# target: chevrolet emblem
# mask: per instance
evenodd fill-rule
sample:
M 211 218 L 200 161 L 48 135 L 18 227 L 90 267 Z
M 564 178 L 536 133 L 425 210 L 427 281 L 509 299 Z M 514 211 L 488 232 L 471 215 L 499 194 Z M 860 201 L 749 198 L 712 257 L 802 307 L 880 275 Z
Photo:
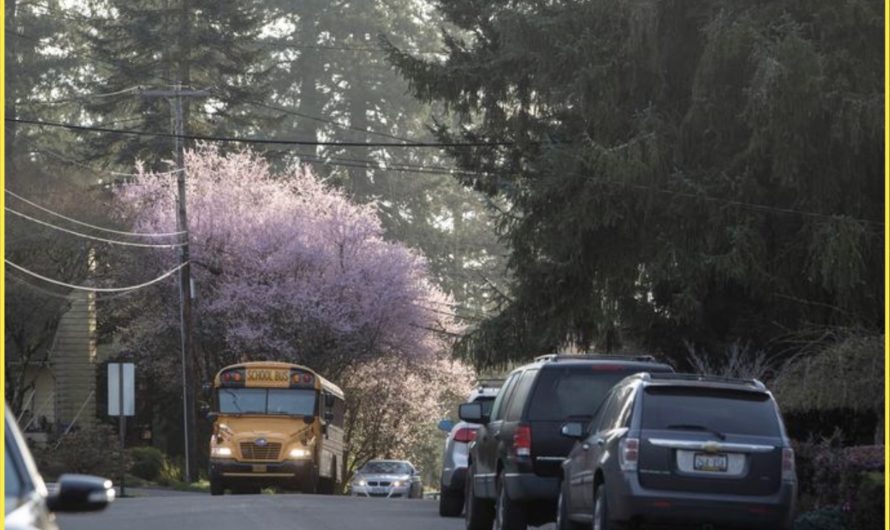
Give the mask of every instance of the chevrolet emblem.
M 720 444 L 716 442 L 712 442 L 708 441 L 710 442 L 705 442 L 703 445 L 703 450 L 708 453 L 714 453 L 718 452 L 720 448 Z

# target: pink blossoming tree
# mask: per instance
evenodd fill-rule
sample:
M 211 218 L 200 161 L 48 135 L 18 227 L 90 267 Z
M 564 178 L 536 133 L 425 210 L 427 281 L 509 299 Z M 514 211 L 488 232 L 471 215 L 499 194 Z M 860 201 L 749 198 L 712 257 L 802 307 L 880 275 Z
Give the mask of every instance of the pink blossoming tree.
M 224 364 L 246 360 L 273 359 L 304 363 L 342 385 L 347 393 L 349 442 L 354 462 L 378 456 L 416 456 L 418 451 L 437 452 L 437 441 L 430 441 L 430 428 L 447 413 L 445 406 L 466 395 L 473 377 L 469 367 L 447 359 L 450 337 L 459 330 L 450 313 L 450 299 L 429 281 L 425 258 L 403 245 L 386 240 L 374 207 L 353 204 L 343 193 L 322 183 L 304 166 L 276 173 L 264 159 L 249 150 L 226 154 L 208 145 L 186 153 L 188 209 L 193 277 L 198 289 L 194 307 L 196 366 L 207 379 Z M 177 284 L 174 279 L 118 302 L 116 329 L 128 348 L 148 358 L 154 370 L 169 377 L 178 372 L 179 309 Z M 117 192 L 121 210 L 138 232 L 168 232 L 176 230 L 176 175 L 151 173 L 138 168 L 138 177 Z M 178 250 L 150 251 L 138 257 L 139 279 L 173 268 L 178 262 Z
M 223 362 L 269 356 L 309 364 L 334 374 L 353 363 L 388 355 L 424 358 L 445 350 L 447 335 L 457 327 L 449 315 L 449 299 L 428 280 L 426 262 L 419 254 L 395 242 L 386 241 L 374 207 L 355 205 L 344 194 L 321 183 L 306 166 L 275 175 L 267 162 L 249 150 L 225 155 L 213 147 L 203 146 L 186 154 L 188 173 L 188 205 L 193 276 L 198 287 L 194 318 L 204 347 L 211 346 Z M 175 176 L 138 171 L 136 181 L 122 188 L 118 195 L 137 231 L 166 233 L 175 229 Z M 159 272 L 176 264 L 175 250 L 151 264 Z M 176 317 L 178 308 L 174 307 L 164 317 Z M 178 327 L 178 317 L 171 322 Z

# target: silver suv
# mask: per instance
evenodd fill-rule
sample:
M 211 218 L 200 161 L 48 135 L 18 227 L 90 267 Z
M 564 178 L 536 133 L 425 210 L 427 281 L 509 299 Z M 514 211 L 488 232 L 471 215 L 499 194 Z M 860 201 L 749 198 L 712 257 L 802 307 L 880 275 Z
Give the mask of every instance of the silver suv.
M 469 445 L 474 441 L 479 425 L 460 421 L 453 425 L 444 419 L 439 427 L 448 432 L 444 447 L 442 472 L 440 480 L 439 514 L 444 517 L 455 517 L 460 516 L 463 510 L 465 480 L 468 462 Z M 502 379 L 479 380 L 479 386 L 473 390 L 467 400 L 468 403 L 480 403 L 484 411 L 489 412 L 502 383 Z

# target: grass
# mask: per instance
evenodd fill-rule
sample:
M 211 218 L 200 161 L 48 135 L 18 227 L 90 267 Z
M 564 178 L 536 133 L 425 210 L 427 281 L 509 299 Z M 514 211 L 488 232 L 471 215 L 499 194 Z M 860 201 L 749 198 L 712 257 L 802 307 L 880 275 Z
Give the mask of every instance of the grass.
M 199 479 L 197 482 L 187 483 L 177 479 L 168 477 L 162 477 L 155 481 L 149 481 L 142 478 L 127 474 L 125 485 L 126 488 L 158 488 L 169 489 L 178 491 L 209 492 L 209 481 L 205 479 Z
M 164 487 L 178 491 L 209 492 L 209 481 L 205 479 L 199 479 L 198 481 L 190 483 L 186 483 L 182 481 L 168 478 L 159 483 L 159 486 Z

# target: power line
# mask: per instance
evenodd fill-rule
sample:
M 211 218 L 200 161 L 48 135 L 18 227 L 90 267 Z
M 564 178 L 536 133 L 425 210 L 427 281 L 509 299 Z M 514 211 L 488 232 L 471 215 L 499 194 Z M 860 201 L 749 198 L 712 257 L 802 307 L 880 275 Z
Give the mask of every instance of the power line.
M 104 174 L 116 177 L 133 178 L 140 176 L 138 173 L 129 173 L 113 171 L 95 167 L 69 157 L 67 157 L 56 151 L 42 147 L 37 148 L 33 148 L 28 152 L 44 154 L 61 161 L 69 163 L 97 174 Z M 175 174 L 183 170 L 181 169 L 174 169 L 169 171 L 151 172 L 156 175 L 164 175 Z M 18 138 L 23 139 L 30 143 L 31 140 L 25 137 Z
M 350 51 L 357 52 L 380 53 L 388 53 L 384 48 L 369 47 L 347 46 L 302 45 L 287 45 L 287 49 L 301 49 L 325 51 Z M 410 50 L 402 50 L 406 53 L 417 54 L 430 54 L 443 55 L 448 53 L 447 51 L 437 50 L 412 49 Z
M 321 156 L 303 153 L 296 153 L 299 158 L 327 165 L 361 168 L 383 171 L 412 172 L 424 174 L 449 175 L 451 176 L 460 175 L 472 175 L 483 176 L 488 174 L 477 172 L 439 166 L 427 166 L 402 163 L 391 164 L 384 162 L 385 166 L 381 168 L 380 161 L 365 159 L 352 159 L 336 157 L 325 158 Z
M 358 147 L 432 147 L 436 148 L 459 147 L 485 147 L 514 146 L 515 142 L 463 142 L 445 143 L 423 142 L 388 143 L 360 142 L 330 142 L 224 137 L 193 135 L 180 135 L 142 131 L 85 126 L 72 124 L 21 119 L 6 118 L 7 121 L 41 126 L 58 127 L 73 130 L 128 135 L 173 138 L 236 143 L 283 145 Z M 600 183 L 627 187 L 688 198 L 724 203 L 729 205 L 787 214 L 793 214 L 830 219 L 834 219 L 833 215 L 817 212 L 772 206 L 679 191 L 667 190 L 655 187 L 600 179 Z M 484 175 L 479 173 L 460 170 L 434 173 L 425 169 L 408 169 L 404 167 L 393 171 L 408 171 L 420 173 Z M 348 162 L 332 162 L 321 160 L 320 162 L 349 167 L 384 170 L 389 168 L 372 167 Z M 876 226 L 884 226 L 883 222 L 857 218 L 851 219 Z
M 33 291 L 38 292 L 46 296 L 58 299 L 71 301 L 76 299 L 76 297 L 70 294 L 68 295 L 64 295 L 36 285 L 22 278 L 17 277 L 15 274 L 10 274 L 6 277 L 17 283 Z M 114 294 L 110 294 L 105 296 L 96 296 L 96 301 L 99 302 L 120 298 L 131 295 L 137 291 L 134 290 Z
M 111 92 L 105 93 L 86 94 L 53 100 L 47 101 L 22 101 L 18 104 L 33 105 L 50 105 L 87 100 L 95 98 L 103 98 L 126 94 L 142 90 L 142 86 L 137 85 L 132 87 L 127 88 Z M 139 119 L 143 119 L 141 116 L 128 121 L 135 121 Z M 115 123 L 121 123 L 128 120 L 119 120 Z
M 5 258 L 6 264 L 28 275 L 52 284 L 72 289 L 90 292 L 118 292 L 132 291 L 150 286 L 163 280 L 175 273 L 189 262 L 183 263 L 161 275 L 149 281 L 133 286 L 118 288 L 101 288 L 71 284 L 46 277 L 19 265 Z
M 141 237 L 163 237 L 180 236 L 186 233 L 183 231 L 155 233 L 146 233 L 123 231 L 105 228 L 68 217 L 29 200 L 24 197 L 13 192 L 8 189 L 4 191 L 11 196 L 24 202 L 38 209 L 57 217 L 76 224 L 104 232 L 128 236 Z
M 399 163 L 394 164 L 383 162 L 387 167 L 380 167 L 381 162 L 376 160 L 362 159 L 328 158 L 306 153 L 298 153 L 301 158 L 326 164 L 346 167 L 403 172 L 411 172 L 441 175 L 485 175 L 486 173 L 444 167 Z M 495 144 L 444 144 L 416 142 L 406 138 L 371 130 L 348 126 L 334 121 L 258 102 L 248 101 L 247 103 L 279 111 L 357 131 L 391 138 L 406 142 L 401 144 L 385 143 L 305 142 L 295 142 L 299 145 L 350 146 L 380 147 L 385 146 L 416 146 L 489 145 Z M 75 127 L 79 130 L 92 130 L 102 132 L 119 132 L 125 134 L 135 134 L 174 137 L 176 136 L 168 133 L 150 133 L 142 131 L 110 130 L 103 128 L 23 120 L 14 120 L 8 117 L 7 121 L 18 121 L 38 125 L 69 127 Z M 106 173 L 117 176 L 134 177 L 139 175 L 102 170 L 86 165 L 47 149 L 41 149 L 42 152 L 98 173 Z M 258 139 L 254 140 L 241 138 L 219 138 L 223 140 L 229 140 L 258 143 L 287 143 L 287 141 L 273 141 Z M 168 173 L 173 173 L 179 170 L 173 170 Z M 162 171 L 154 174 L 164 174 Z M 503 145 L 509 145 L 506 141 Z
M 261 107 L 312 120 L 333 125 L 340 128 L 388 138 L 398 140 L 404 142 L 411 142 L 412 140 L 407 138 L 363 128 L 346 125 L 333 120 L 311 115 L 288 109 L 255 101 L 247 100 L 245 103 L 256 106 Z
M 6 211 L 20 217 L 35 223 L 60 231 L 84 238 L 117 245 L 147 248 L 172 248 L 185 246 L 185 242 L 167 244 L 141 243 L 128 242 L 103 238 L 60 227 L 51 223 L 37 219 L 17 211 L 9 207 L 5 207 Z
M 432 166 L 404 163 L 392 163 L 370 159 L 356 159 L 337 157 L 326 157 L 308 153 L 295 153 L 301 160 L 333 166 L 358 168 L 375 170 L 451 176 L 462 175 L 473 175 L 484 176 L 488 173 L 458 169 L 441 166 Z M 50 149 L 41 148 L 33 150 L 91 171 L 97 174 L 104 174 L 117 177 L 134 178 L 141 175 L 134 173 L 117 172 L 94 167 L 64 156 Z M 165 171 L 148 171 L 154 175 L 166 175 L 179 173 L 180 169 Z M 380 166 L 385 163 L 385 167 Z
M 515 142 L 404 142 L 400 143 L 384 142 L 354 142 L 320 141 L 273 139 L 181 134 L 143 131 L 128 129 L 119 129 L 36 120 L 16 118 L 4 118 L 9 122 L 82 131 L 123 135 L 168 138 L 229 143 L 265 144 L 272 145 L 326 146 L 347 147 L 396 147 L 429 148 L 484 147 L 493 147 L 512 146 Z
M 459 175 L 487 175 L 486 173 L 439 166 L 429 166 L 405 163 L 391 163 L 370 159 L 353 159 L 338 157 L 326 157 L 308 153 L 295 153 L 301 159 L 326 165 L 369 169 L 383 171 L 408 172 L 414 173 L 452 176 Z M 134 178 L 141 175 L 134 173 L 117 172 L 95 167 L 65 156 L 53 150 L 41 147 L 32 151 L 45 154 L 57 159 L 91 171 L 95 173 L 127 178 Z M 175 169 L 167 171 L 149 171 L 154 175 L 166 175 L 179 173 L 182 169 Z M 385 167 L 381 167 L 381 163 L 386 164 Z
M 727 205 L 747 208 L 775 213 L 792 214 L 827 219 L 835 219 L 838 214 L 827 214 L 819 212 L 772 206 L 711 196 L 701 193 L 694 193 L 669 190 L 652 186 L 627 183 L 605 179 L 597 182 L 606 184 L 626 187 L 636 189 L 643 191 L 649 191 L 668 195 L 712 202 L 722 203 Z M 884 226 L 884 223 L 867 219 L 849 217 L 850 220 L 877 226 Z

